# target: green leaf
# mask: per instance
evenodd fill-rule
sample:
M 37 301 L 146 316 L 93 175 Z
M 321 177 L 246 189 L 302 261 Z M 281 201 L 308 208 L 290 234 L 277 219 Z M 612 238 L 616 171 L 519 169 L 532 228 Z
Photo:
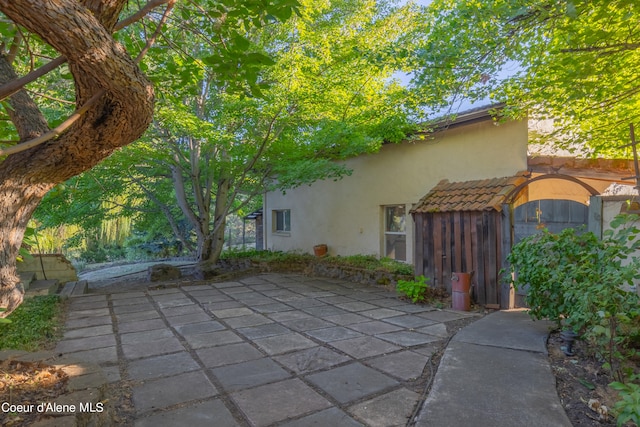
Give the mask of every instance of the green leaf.
M 596 388 L 596 386 L 592 383 L 588 381 L 585 379 L 580 378 L 579 381 L 581 384 L 590 390 L 595 390 Z

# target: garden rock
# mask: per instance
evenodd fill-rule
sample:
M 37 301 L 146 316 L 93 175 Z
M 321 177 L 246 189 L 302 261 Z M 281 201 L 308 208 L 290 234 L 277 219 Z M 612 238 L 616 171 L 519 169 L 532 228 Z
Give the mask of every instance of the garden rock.
M 152 282 L 172 280 L 181 278 L 182 274 L 179 268 L 168 264 L 157 264 L 148 268 L 147 275 L 148 280 Z
M 193 277 L 197 280 L 208 280 L 213 278 L 221 274 L 221 268 L 218 264 L 205 263 L 200 263 L 193 267 L 192 273 Z

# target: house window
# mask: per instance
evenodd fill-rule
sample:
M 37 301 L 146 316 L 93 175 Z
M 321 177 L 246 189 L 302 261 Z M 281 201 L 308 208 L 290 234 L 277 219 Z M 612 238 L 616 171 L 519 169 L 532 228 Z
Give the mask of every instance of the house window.
M 272 212 L 273 222 L 273 231 L 276 233 L 290 233 L 291 229 L 291 213 L 289 209 L 283 210 L 275 210 Z
M 395 259 L 401 261 L 406 261 L 406 211 L 404 205 L 384 206 L 384 219 L 385 223 L 384 230 L 384 255 L 389 258 Z

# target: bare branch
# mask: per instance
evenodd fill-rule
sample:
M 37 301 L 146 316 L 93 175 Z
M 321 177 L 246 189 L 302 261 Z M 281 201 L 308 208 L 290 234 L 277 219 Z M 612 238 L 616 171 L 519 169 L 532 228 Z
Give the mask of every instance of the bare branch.
M 34 70 L 22 77 L 11 81 L 1 86 L 0 87 L 0 101 L 14 94 L 21 89 L 27 84 L 32 82 L 66 62 L 65 56 L 61 56 L 56 58 L 44 65 Z
M 136 58 L 134 63 L 139 63 L 144 56 L 155 42 L 163 27 L 169 15 L 175 4 L 176 0 L 168 0 L 167 7 L 162 17 L 158 23 L 155 30 L 153 34 L 144 47 L 140 52 Z
M 149 0 L 144 7 L 134 14 L 118 22 L 114 27 L 114 31 L 117 31 L 133 23 L 142 19 L 152 10 L 166 3 L 171 2 L 175 2 L 175 0 Z
M 58 136 L 72 125 L 76 121 L 105 94 L 105 90 L 100 90 L 79 109 L 75 112 L 66 120 L 57 127 L 39 137 L 0 151 L 0 156 L 5 156 L 28 150 L 29 149 L 42 144 Z
M 599 46 L 588 46 L 584 47 L 572 48 L 561 49 L 560 52 L 565 53 L 594 52 L 603 52 L 603 54 L 611 54 L 623 51 L 631 50 L 635 50 L 640 48 L 640 43 L 618 43 L 614 44 Z

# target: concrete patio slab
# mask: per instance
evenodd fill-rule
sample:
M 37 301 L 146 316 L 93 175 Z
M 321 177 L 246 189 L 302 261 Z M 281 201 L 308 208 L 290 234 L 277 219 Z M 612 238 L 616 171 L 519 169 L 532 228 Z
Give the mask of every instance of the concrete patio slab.
M 420 398 L 419 394 L 405 388 L 402 388 L 385 394 L 350 407 L 348 411 L 357 418 L 363 420 L 367 425 L 374 426 L 405 426 L 409 420 L 414 409 Z
M 312 348 L 280 356 L 274 358 L 277 362 L 298 374 L 304 374 L 332 367 L 352 360 L 350 357 L 340 354 L 325 347 L 314 347 Z
M 405 381 L 414 380 L 421 376 L 426 365 L 429 361 L 429 357 L 412 351 L 402 351 L 391 354 L 388 354 L 371 359 L 364 362 L 369 366 L 400 379 Z
M 241 427 L 230 412 L 225 406 L 223 402 L 218 399 L 214 399 L 188 406 L 185 406 L 172 410 L 155 414 L 145 418 L 141 418 L 135 421 L 135 427 L 173 427 L 181 425 L 192 427 L 210 427 L 214 425 L 217 427 Z
M 325 342 L 329 342 L 348 339 L 360 337 L 362 336 L 362 334 L 346 327 L 338 326 L 327 328 L 317 329 L 306 331 L 306 334 L 318 340 Z
M 269 383 L 285 379 L 291 376 L 287 371 L 283 369 L 276 363 L 269 358 L 264 358 L 241 363 L 212 369 L 212 372 L 221 384 L 225 391 L 230 392 L 236 391 Z
M 300 418 L 296 420 L 287 422 L 281 425 L 281 427 L 323 427 L 327 426 L 352 427 L 363 427 L 364 425 L 355 420 L 341 410 L 335 407 L 334 407 Z
M 335 348 L 355 358 L 361 359 L 401 350 L 401 347 L 395 345 L 377 338 L 368 336 L 365 336 L 351 339 L 331 342 L 330 345 Z
M 196 352 L 198 356 L 206 366 L 211 368 L 225 365 L 229 365 L 251 360 L 258 359 L 263 357 L 262 353 L 249 344 L 244 342 L 225 345 L 214 347 L 209 347 L 197 350 Z
M 408 347 L 421 345 L 440 340 L 440 338 L 434 336 L 411 331 L 402 330 L 404 331 L 400 331 L 387 333 L 376 335 L 382 339 L 391 342 L 400 346 Z
M 128 377 L 133 380 L 144 380 L 174 375 L 200 369 L 198 364 L 187 352 L 180 352 L 167 355 L 149 357 L 129 362 L 127 368 Z
M 496 346 L 514 349 L 546 353 L 546 340 L 553 323 L 545 321 L 533 321 L 525 310 L 520 311 L 498 312 L 484 318 L 480 324 L 472 324 L 462 330 L 454 337 L 455 341 L 484 345 Z M 496 329 L 503 332 L 499 334 L 495 334 Z
M 341 403 L 345 403 L 360 399 L 398 385 L 398 382 L 389 377 L 359 363 L 355 362 L 350 364 L 319 373 L 308 375 L 306 378 Z
M 180 342 L 174 337 L 170 337 L 168 338 L 163 338 L 151 341 L 140 342 L 127 344 L 122 344 L 122 351 L 125 359 L 134 359 L 170 353 L 180 351 L 184 351 L 184 348 Z
M 446 349 L 431 391 L 425 403 L 417 422 L 417 426 L 460 426 L 493 427 L 497 425 L 538 426 L 571 426 L 559 402 L 555 388 L 555 379 L 544 354 L 473 344 L 453 340 Z
M 226 329 L 223 325 L 216 321 L 209 319 L 206 321 L 175 326 L 176 331 L 180 334 L 184 336 L 190 335 L 194 335 Z
M 297 333 L 290 333 L 252 340 L 254 343 L 260 347 L 263 351 L 269 355 L 276 355 L 286 353 L 292 351 L 313 347 L 317 345 L 317 344 L 301 335 Z
M 222 283 L 145 290 L 85 298 L 82 305 L 71 301 L 66 336 L 60 345 L 66 354 L 51 354 L 58 360 L 79 356 L 100 365 L 102 373 L 88 372 L 70 382 L 74 388 L 96 381 L 125 381 L 132 387 L 136 426 L 201 425 L 256 427 L 345 426 L 385 427 L 414 424 L 413 415 L 418 414 L 417 426 L 528 425 L 541 427 L 566 425 L 556 410 L 559 405 L 545 359 L 543 340 L 547 332 L 520 314 L 508 318 L 496 313 L 485 317 L 409 303 L 383 288 L 295 274 L 269 273 Z M 449 343 L 428 398 L 446 400 L 422 406 L 420 389 L 426 380 L 422 374 L 431 356 L 445 345 Z M 446 322 L 465 318 L 473 323 L 451 341 Z M 510 408 L 496 408 L 481 400 L 496 396 L 509 404 Z M 501 395 L 524 395 L 536 405 L 524 407 L 522 401 Z M 497 383 L 491 376 L 519 378 L 511 384 Z M 458 408 L 455 396 L 473 397 Z M 555 415 L 539 417 L 533 412 L 548 409 Z M 516 367 L 517 373 L 505 374 Z
M 151 410 L 163 408 L 182 403 L 214 396 L 218 394 L 217 390 L 201 370 L 182 374 L 170 377 L 147 381 L 140 385 L 133 387 L 133 393 L 132 398 L 136 408 L 136 412 L 140 414 Z
M 239 343 L 243 341 L 242 338 L 235 333 L 229 330 L 222 330 L 218 331 L 200 334 L 186 335 L 183 337 L 193 349 L 203 349 L 209 347 L 219 346 L 229 344 Z
M 230 396 L 247 417 L 253 426 L 260 427 L 265 427 L 274 423 L 323 409 L 329 408 L 332 404 L 315 391 L 298 379 L 292 379 L 249 389 L 234 393 Z

